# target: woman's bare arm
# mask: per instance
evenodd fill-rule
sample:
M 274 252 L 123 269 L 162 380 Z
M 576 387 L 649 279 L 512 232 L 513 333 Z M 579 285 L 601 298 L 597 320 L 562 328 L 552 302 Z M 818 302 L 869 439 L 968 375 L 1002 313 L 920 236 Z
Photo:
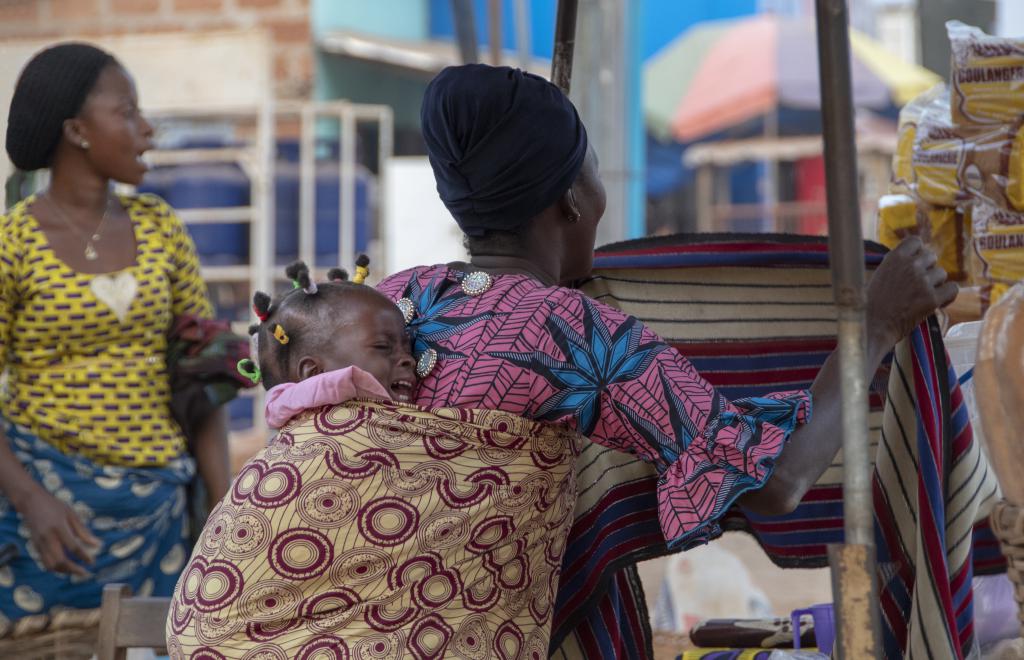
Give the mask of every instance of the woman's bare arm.
M 865 374 L 869 383 L 891 348 L 938 308 L 950 303 L 956 296 L 957 284 L 947 281 L 946 273 L 937 265 L 936 257 L 918 238 L 907 240 L 888 254 L 873 276 L 868 290 L 866 354 Z M 766 515 L 778 515 L 791 512 L 810 488 L 831 464 L 842 445 L 841 420 L 840 372 L 838 355 L 835 351 L 823 365 L 811 388 L 813 408 L 811 421 L 795 430 L 778 459 L 772 476 L 762 489 L 747 494 L 740 499 L 740 504 L 749 510 Z

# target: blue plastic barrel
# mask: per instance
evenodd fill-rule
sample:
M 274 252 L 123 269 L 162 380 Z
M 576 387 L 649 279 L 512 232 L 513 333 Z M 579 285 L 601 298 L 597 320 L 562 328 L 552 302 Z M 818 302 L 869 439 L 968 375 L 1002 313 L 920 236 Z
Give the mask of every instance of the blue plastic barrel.
M 238 207 L 250 205 L 250 181 L 238 165 L 227 163 L 178 166 L 168 185 L 165 197 L 172 206 L 178 209 Z M 234 265 L 247 263 L 249 259 L 249 224 L 240 223 L 196 224 L 189 227 L 202 262 L 209 265 Z
M 296 160 L 279 158 L 275 164 L 275 252 L 278 264 L 284 264 L 296 260 L 299 254 L 298 235 L 300 193 L 299 176 L 300 167 Z
M 340 166 L 338 162 L 318 163 L 316 182 L 316 251 L 318 263 L 325 265 L 346 265 L 353 255 L 347 255 L 347 259 L 339 260 L 338 249 L 340 226 L 340 213 L 339 198 L 340 182 L 339 178 Z M 361 169 L 356 170 L 355 181 L 355 252 L 363 252 L 367 250 L 370 238 L 370 189 L 373 175 Z
M 216 318 L 234 321 L 245 321 L 249 319 L 250 310 L 248 283 L 220 282 L 208 284 L 209 296 L 216 312 Z M 181 174 L 181 167 L 159 167 L 147 172 L 143 182 L 138 188 L 139 193 L 152 193 L 160 196 L 174 205 L 173 187 L 178 184 Z M 204 238 L 204 231 L 208 227 L 197 225 L 192 225 L 187 228 L 194 239 L 198 236 L 200 240 L 209 241 L 209 234 Z M 201 261 L 205 264 L 218 261 L 217 253 L 212 254 L 200 254 Z M 237 260 L 236 256 L 231 257 L 231 261 Z M 243 233 L 242 238 L 245 239 L 248 235 Z M 206 253 L 210 251 L 207 244 Z
M 163 166 L 150 169 L 145 175 L 143 181 L 137 188 L 138 193 L 149 193 L 157 195 L 162 198 L 166 199 L 167 192 L 175 175 L 176 167 Z
M 254 427 L 254 399 L 247 397 L 240 396 L 228 403 L 229 420 L 229 429 L 237 431 L 248 429 Z
M 320 266 L 331 267 L 340 264 L 337 251 L 340 227 L 339 191 L 340 187 L 339 175 L 340 167 L 336 161 L 317 162 L 315 190 L 315 235 L 317 262 Z M 300 170 L 298 163 L 279 159 L 275 165 L 275 203 L 276 217 L 275 253 L 279 264 L 298 259 L 299 239 Z M 370 196 L 373 175 L 363 170 L 356 170 L 356 223 L 355 252 L 366 252 L 370 240 L 371 222 Z
M 278 163 L 284 162 L 295 163 L 299 163 L 300 153 L 300 145 L 298 140 L 290 139 L 278 140 L 276 144 L 276 158 Z

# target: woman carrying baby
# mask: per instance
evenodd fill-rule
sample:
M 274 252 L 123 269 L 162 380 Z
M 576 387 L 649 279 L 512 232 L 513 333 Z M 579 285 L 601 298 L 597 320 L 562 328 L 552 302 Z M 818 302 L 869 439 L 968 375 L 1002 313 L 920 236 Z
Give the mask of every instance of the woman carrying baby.
M 590 273 L 596 230 L 606 204 L 595 157 L 575 108 L 555 86 L 535 76 L 507 68 L 469 65 L 445 69 L 427 88 L 422 109 L 423 130 L 441 197 L 466 235 L 470 262 L 420 267 L 392 276 L 379 287 L 400 311 L 389 313 L 394 337 L 400 320 L 412 334 L 412 357 L 392 346 L 392 365 L 417 363 L 416 404 L 358 400 L 306 410 L 287 423 L 272 446 L 250 464 L 214 518 L 181 581 L 168 625 L 172 647 L 179 653 L 217 652 L 216 657 L 304 657 L 328 648 L 338 657 L 546 657 L 553 605 L 576 494 L 572 459 L 581 438 L 642 457 L 657 467 L 658 516 L 669 547 L 684 549 L 717 537 L 719 517 L 734 503 L 768 514 L 790 511 L 831 462 L 839 447 L 838 362 L 829 358 L 810 391 L 783 392 L 764 398 L 728 401 L 699 376 L 688 361 L 640 322 L 567 286 Z M 299 290 L 258 313 L 261 368 L 269 363 L 277 383 L 327 377 L 329 344 L 354 340 L 348 329 L 375 319 L 365 295 L 332 299 L 303 280 Z M 868 367 L 872 374 L 897 340 L 956 292 L 920 242 L 911 240 L 890 253 L 872 278 L 869 301 Z M 373 374 L 382 393 L 394 399 L 405 394 L 394 368 Z M 607 621 L 609 658 L 640 653 Z M 320 338 L 280 363 L 271 357 L 307 330 Z M 309 404 L 338 403 L 306 381 L 278 387 L 310 389 Z M 357 367 L 373 344 L 350 356 Z M 340 326 L 347 305 L 359 313 Z
M 173 657 L 216 658 L 399 657 L 440 657 L 456 650 L 468 657 L 546 657 L 547 633 L 562 552 L 575 499 L 573 467 L 577 436 L 564 428 L 490 410 L 424 409 L 410 405 L 417 378 L 403 310 L 375 289 L 345 281 L 340 271 L 332 271 L 326 283 L 313 283 L 305 266 L 289 267 L 297 287 L 273 303 L 262 293 L 254 297 L 259 366 L 247 360 L 241 369 L 267 386 L 267 422 L 280 429 L 273 442 L 241 470 L 230 493 L 212 514 L 177 587 L 167 626 L 168 647 Z

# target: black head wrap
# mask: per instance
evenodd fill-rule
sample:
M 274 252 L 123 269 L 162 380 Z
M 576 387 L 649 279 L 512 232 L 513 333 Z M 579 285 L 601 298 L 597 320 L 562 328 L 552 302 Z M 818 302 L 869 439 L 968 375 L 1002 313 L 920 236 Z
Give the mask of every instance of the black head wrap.
M 572 103 L 555 85 L 535 75 L 507 67 L 473 64 L 445 68 L 427 87 L 421 110 L 422 128 L 439 195 L 465 234 L 476 237 L 490 230 L 514 231 L 554 202 L 569 189 L 579 172 L 587 152 L 587 132 Z
M 64 121 L 77 115 L 103 68 L 116 61 L 112 55 L 91 45 L 78 43 L 67 43 L 54 46 L 40 52 L 31 59 L 21 73 L 14 92 L 9 113 L 6 138 L 6 150 L 12 162 L 21 170 L 29 171 L 48 167 L 62 135 Z

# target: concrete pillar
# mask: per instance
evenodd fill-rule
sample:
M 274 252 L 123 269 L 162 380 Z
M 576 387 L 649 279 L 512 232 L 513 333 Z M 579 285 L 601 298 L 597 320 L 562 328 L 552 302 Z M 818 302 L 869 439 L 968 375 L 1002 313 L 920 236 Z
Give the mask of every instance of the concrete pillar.
M 599 157 L 601 174 L 607 191 L 608 203 L 606 212 L 598 230 L 598 245 L 644 234 L 642 99 L 640 95 L 639 26 L 638 14 L 642 0 L 579 0 L 574 63 L 570 95 L 587 127 L 589 137 Z

